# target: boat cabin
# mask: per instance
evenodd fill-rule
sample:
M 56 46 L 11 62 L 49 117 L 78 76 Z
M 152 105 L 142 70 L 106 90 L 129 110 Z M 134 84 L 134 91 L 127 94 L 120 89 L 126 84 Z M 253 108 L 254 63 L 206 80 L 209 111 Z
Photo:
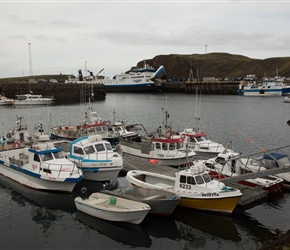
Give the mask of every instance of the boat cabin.
M 96 155 L 100 153 L 103 154 L 107 152 L 108 151 L 113 151 L 112 145 L 108 141 L 104 141 L 100 135 L 91 135 L 89 136 L 80 138 L 71 143 L 71 156 L 79 157 L 82 158 L 89 155 L 94 154 Z
M 210 188 L 209 183 L 213 180 L 207 171 L 205 171 L 205 167 L 203 165 L 199 165 L 195 164 L 188 169 L 177 172 L 176 175 L 175 189 L 179 190 L 182 189 L 182 190 L 186 189 L 191 190 L 193 189 L 197 191 L 206 191 Z M 191 186 L 194 185 L 194 187 Z

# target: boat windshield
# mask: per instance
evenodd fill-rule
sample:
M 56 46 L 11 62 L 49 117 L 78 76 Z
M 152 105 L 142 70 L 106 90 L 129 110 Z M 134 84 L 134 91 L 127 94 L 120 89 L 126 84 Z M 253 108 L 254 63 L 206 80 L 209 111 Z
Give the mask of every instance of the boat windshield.
M 112 150 L 112 147 L 110 143 L 105 143 L 105 146 L 107 150 Z
M 95 150 L 93 146 L 91 144 L 90 146 L 84 147 L 84 150 L 86 154 L 91 154 L 95 152 Z
M 41 154 L 41 157 L 42 161 L 48 161 L 53 159 L 53 157 L 51 153 L 47 153 L 45 154 Z
M 199 142 L 203 141 L 207 141 L 210 139 L 206 136 L 198 136 L 200 137 L 196 137 L 197 141 Z
M 97 143 L 99 144 L 95 144 L 95 149 L 96 147 L 97 152 L 105 151 L 105 147 L 104 147 L 103 143 Z
M 209 174 L 208 173 L 204 173 L 202 176 L 205 182 L 207 183 L 211 181 L 211 178 Z
M 59 159 L 64 158 L 64 156 L 62 152 L 60 151 L 58 152 L 53 152 L 53 155 L 55 159 Z

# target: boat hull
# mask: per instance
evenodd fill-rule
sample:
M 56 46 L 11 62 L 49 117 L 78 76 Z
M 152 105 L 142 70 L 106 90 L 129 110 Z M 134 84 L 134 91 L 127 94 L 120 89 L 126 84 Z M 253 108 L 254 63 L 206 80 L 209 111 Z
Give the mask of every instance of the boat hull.
M 76 197 L 75 202 L 76 208 L 80 211 L 95 217 L 106 220 L 120 222 L 125 222 L 135 224 L 140 224 L 148 213 L 151 208 L 145 204 L 141 206 L 136 203 L 132 201 L 128 201 L 128 203 L 124 202 L 119 202 L 120 199 L 125 200 L 121 198 L 116 198 L 116 203 L 111 203 L 110 198 L 106 199 L 107 198 L 87 199 L 83 199 L 80 197 Z
M 149 205 L 152 209 L 148 213 L 163 216 L 168 216 L 172 214 L 179 203 L 180 201 L 180 197 L 174 194 L 169 192 L 141 188 L 136 186 L 123 192 L 121 189 L 109 191 L 110 190 L 104 190 L 101 192 L 111 195 L 132 200 L 145 203 Z
M 27 187 L 34 189 L 46 191 L 63 192 L 71 193 L 76 184 L 81 180 L 81 178 L 77 179 L 72 179 L 69 181 L 54 181 L 50 179 L 43 179 L 38 175 L 34 173 L 29 174 L 28 171 L 24 171 L 24 170 L 14 165 L 10 165 L 1 161 L 0 162 L 0 174 L 10 179 Z
M 229 197 L 213 199 L 214 198 L 208 199 L 200 198 L 189 198 L 181 197 L 181 199 L 178 205 L 184 207 L 201 210 L 215 212 L 227 214 L 231 214 L 240 200 L 240 196 L 236 196 L 234 197 Z
M 104 84 L 106 93 L 107 92 L 153 92 L 158 91 L 158 88 L 153 81 L 148 83 L 130 83 L 126 84 L 118 83 L 106 83 Z
M 123 166 L 119 167 L 101 167 L 97 168 L 87 167 L 82 167 L 81 169 L 83 173 L 83 179 L 93 181 L 107 181 L 116 178 L 120 172 L 123 168 Z

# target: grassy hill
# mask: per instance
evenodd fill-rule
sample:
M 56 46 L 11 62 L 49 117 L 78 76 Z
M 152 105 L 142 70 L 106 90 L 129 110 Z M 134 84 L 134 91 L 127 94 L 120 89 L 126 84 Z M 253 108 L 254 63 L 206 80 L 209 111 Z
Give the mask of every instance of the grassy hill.
M 196 78 L 211 77 L 221 77 L 223 78 L 228 77 L 231 79 L 237 77 L 244 77 L 250 74 L 255 74 L 259 79 L 265 76 L 275 76 L 277 68 L 278 70 L 278 75 L 283 76 L 290 77 L 290 57 L 270 58 L 262 60 L 260 59 L 254 59 L 240 55 L 236 55 L 225 53 L 209 53 L 207 54 L 203 54 L 181 55 L 177 54 L 165 55 L 160 55 L 156 56 L 152 59 L 146 59 L 146 63 L 151 65 L 157 69 L 160 65 L 164 66 L 168 79 L 174 78 L 189 79 L 191 68 L 195 79 Z M 143 66 L 144 62 L 140 61 L 137 65 L 139 67 Z
M 220 77 L 224 78 L 227 77 L 231 79 L 238 77 L 244 77 L 250 74 L 255 74 L 260 79 L 265 76 L 276 76 L 276 69 L 278 69 L 278 75 L 281 76 L 290 77 L 290 57 L 282 57 L 263 59 L 265 60 L 255 59 L 240 55 L 236 55 L 225 53 L 208 53 L 206 54 L 200 54 L 184 55 L 178 54 L 162 55 L 158 55 L 151 59 L 146 59 L 146 63 L 152 66 L 156 69 L 161 65 L 163 65 L 166 71 L 167 79 L 175 78 L 182 79 L 189 79 L 191 70 L 193 73 L 193 77 L 202 80 L 203 77 Z M 0 81 L 11 82 L 20 82 L 24 80 L 28 80 L 29 78 L 50 80 L 51 79 L 55 79 L 59 82 L 63 82 L 68 79 L 68 75 L 44 75 L 9 78 L 0 78 Z M 143 60 L 137 63 L 137 67 L 142 67 L 145 65 Z M 116 72 L 117 74 L 121 72 Z

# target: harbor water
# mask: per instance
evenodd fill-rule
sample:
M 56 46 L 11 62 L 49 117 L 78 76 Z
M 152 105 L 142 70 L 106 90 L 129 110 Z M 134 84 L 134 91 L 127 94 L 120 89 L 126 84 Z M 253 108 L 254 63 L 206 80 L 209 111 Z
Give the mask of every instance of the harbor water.
M 65 194 L 41 192 L 24 187 L 0 175 L 0 228 L 1 232 L 0 243 L 1 249 L 158 249 L 260 249 L 266 241 L 276 236 L 277 232 L 286 233 L 290 228 L 289 208 L 290 204 L 290 192 L 285 192 L 281 195 L 246 208 L 237 208 L 231 216 L 225 216 L 200 212 L 178 207 L 172 216 L 166 218 L 148 215 L 140 225 L 135 225 L 110 222 L 91 217 L 76 210 L 73 200 L 81 186 L 89 186 L 96 190 L 101 189 L 103 183 L 95 183 L 83 180 L 76 187 L 75 191 L 71 194 Z M 109 93 L 103 101 L 83 104 L 39 107 L 23 107 L 19 108 L 5 107 L 0 108 L 1 120 L 0 135 L 3 136 L 15 126 L 17 117 L 23 117 L 22 124 L 26 124 L 31 132 L 41 124 L 47 134 L 51 126 L 74 124 L 80 124 L 89 105 L 97 112 L 98 116 L 105 120 L 123 121 L 129 124 L 142 123 L 148 132 L 155 131 L 164 121 L 164 110 L 169 112 L 168 124 L 175 129 L 193 128 L 198 125 L 196 117 L 200 119 L 200 127 L 202 131 L 207 133 L 211 139 L 246 155 L 284 146 L 290 145 L 289 136 L 290 128 L 287 123 L 290 118 L 290 103 L 283 103 L 284 97 L 254 97 L 211 95 L 179 94 L 169 93 L 143 94 Z

